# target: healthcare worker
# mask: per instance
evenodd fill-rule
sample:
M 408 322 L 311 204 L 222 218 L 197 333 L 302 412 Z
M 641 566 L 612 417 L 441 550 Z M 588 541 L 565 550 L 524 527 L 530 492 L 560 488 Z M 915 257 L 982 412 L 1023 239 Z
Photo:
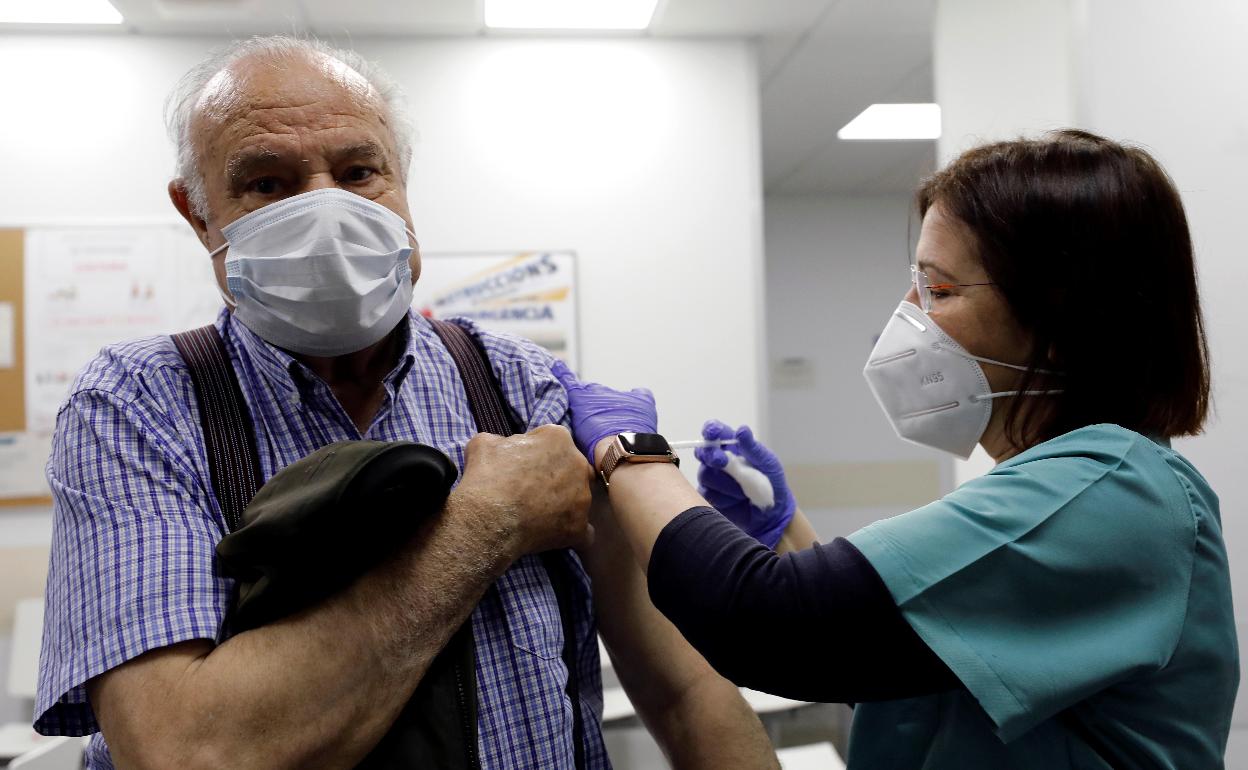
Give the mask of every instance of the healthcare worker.
M 749 432 L 710 421 L 706 438 L 737 438 L 736 451 L 769 478 L 772 503 L 755 506 L 724 471 L 729 456 L 718 446 L 700 450 L 699 490 L 688 485 L 659 434 L 652 394 L 581 383 L 557 366 L 570 397 L 575 437 L 608 484 L 611 507 L 647 577 L 652 600 L 720 672 L 739 684 L 797 699 L 857 703 L 847 759 L 851 768 L 1221 768 L 1238 681 L 1237 646 L 1217 497 L 1196 469 L 1170 446 L 1170 438 L 1199 433 L 1209 405 L 1208 361 L 1188 227 L 1178 193 L 1161 167 L 1146 153 L 1082 131 L 1062 131 L 1040 138 L 973 148 L 922 184 L 916 195 L 922 224 L 908 293 L 889 319 L 864 369 L 868 386 L 901 437 L 964 457 L 979 443 L 997 462 L 992 471 L 926 506 L 821 545 L 798 510 L 778 459 Z

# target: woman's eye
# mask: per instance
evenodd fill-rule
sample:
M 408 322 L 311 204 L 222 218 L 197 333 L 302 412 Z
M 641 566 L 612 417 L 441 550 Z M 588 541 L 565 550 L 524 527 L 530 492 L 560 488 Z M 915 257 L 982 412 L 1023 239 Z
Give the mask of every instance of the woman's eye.
M 375 169 L 369 167 L 357 166 L 349 169 L 346 174 L 346 181 L 357 183 L 367 181 L 376 173 Z

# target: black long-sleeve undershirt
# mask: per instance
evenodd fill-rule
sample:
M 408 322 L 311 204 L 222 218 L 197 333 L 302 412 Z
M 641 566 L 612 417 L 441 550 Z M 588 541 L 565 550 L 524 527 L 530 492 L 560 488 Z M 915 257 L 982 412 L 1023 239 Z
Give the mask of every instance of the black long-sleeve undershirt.
M 778 555 L 738 529 L 714 509 L 701 507 L 687 510 L 663 528 L 652 551 L 647 573 L 650 598 L 718 672 L 737 684 L 795 699 L 824 702 L 862 702 L 908 698 L 960 687 L 959 680 L 908 625 L 872 564 L 850 543 L 842 538 L 798 552 Z

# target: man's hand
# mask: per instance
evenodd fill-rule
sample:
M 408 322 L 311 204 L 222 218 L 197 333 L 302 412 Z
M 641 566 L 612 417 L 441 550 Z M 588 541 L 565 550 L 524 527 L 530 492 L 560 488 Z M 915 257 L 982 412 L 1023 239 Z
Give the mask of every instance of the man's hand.
M 545 425 L 524 434 L 505 438 L 491 434 L 480 433 L 467 444 L 463 477 L 449 503 L 451 515 L 465 508 L 475 515 L 484 515 L 512 534 L 513 554 L 517 556 L 568 547 L 587 547 L 592 541 L 592 529 L 588 522 L 593 471 L 577 449 L 568 430 L 559 425 Z

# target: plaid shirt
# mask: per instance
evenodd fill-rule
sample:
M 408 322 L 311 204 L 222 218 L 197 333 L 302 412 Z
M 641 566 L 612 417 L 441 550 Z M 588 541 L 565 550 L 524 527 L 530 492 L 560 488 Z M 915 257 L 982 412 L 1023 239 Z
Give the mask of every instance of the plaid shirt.
M 232 581 L 220 574 L 214 548 L 227 529 L 212 490 L 195 396 L 187 368 L 167 335 L 107 347 L 80 375 L 59 415 L 48 475 L 56 503 L 35 725 L 44 734 L 94 735 L 87 753 L 88 768 L 113 767 L 86 694 L 86 681 L 152 649 L 194 639 L 216 639 L 231 595 Z M 217 321 L 252 416 L 264 479 L 327 443 L 348 439 L 411 440 L 440 448 L 462 469 L 465 443 L 477 432 L 457 368 L 429 324 L 416 314 L 405 327 L 406 352 L 384 381 L 385 401 L 363 436 L 322 380 L 287 354 L 266 343 L 223 311 Z M 572 706 L 565 693 L 567 670 L 562 660 L 563 632 L 556 596 L 539 558 L 527 557 L 514 564 L 486 594 L 471 616 L 476 645 L 480 755 L 483 768 L 572 767 Z M 483 342 L 505 396 L 521 421 L 530 427 L 566 421 L 567 396 L 547 368 L 551 357 L 531 343 L 509 336 L 483 333 L 463 321 Z M 588 579 L 576 560 L 580 585 L 576 607 L 581 708 L 589 768 L 609 768 L 601 733 L 601 679 Z

